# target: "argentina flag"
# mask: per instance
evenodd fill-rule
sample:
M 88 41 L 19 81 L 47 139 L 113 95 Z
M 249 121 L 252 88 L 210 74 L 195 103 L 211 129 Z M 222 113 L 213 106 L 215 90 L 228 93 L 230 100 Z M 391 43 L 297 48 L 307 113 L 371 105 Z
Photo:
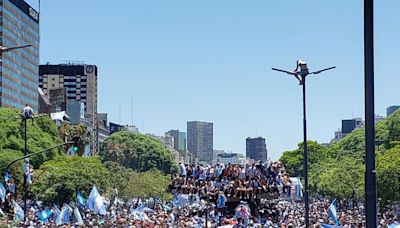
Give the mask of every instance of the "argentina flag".
M 18 205 L 18 203 L 13 200 L 12 199 L 12 203 L 14 208 L 14 219 L 17 221 L 23 221 L 24 219 L 24 212 L 22 208 Z
M 84 223 L 81 215 L 77 206 L 76 208 L 75 206 L 74 210 L 74 214 L 75 220 L 78 225 L 84 225 Z
M 64 206 L 60 213 L 56 219 L 55 223 L 56 223 L 57 226 L 64 224 L 69 224 L 70 222 L 70 211 L 69 206 Z
M 3 184 L 1 182 L 0 185 L 0 198 L 3 203 L 5 202 L 6 190 Z
M 46 222 L 50 217 L 51 216 L 51 212 L 50 209 L 46 209 L 46 210 L 39 211 L 38 214 L 39 217 L 42 222 Z
M 328 209 L 328 213 L 331 218 L 335 223 L 336 225 L 340 225 L 339 221 L 338 220 L 337 210 L 336 203 L 336 199 L 334 199 Z
M 77 194 L 77 200 L 80 207 L 85 207 L 86 205 L 86 201 L 82 194 L 79 192 Z
M 90 210 L 101 215 L 105 215 L 106 213 L 106 208 L 104 204 L 103 200 L 95 186 L 93 186 L 91 193 L 90 193 L 87 205 Z

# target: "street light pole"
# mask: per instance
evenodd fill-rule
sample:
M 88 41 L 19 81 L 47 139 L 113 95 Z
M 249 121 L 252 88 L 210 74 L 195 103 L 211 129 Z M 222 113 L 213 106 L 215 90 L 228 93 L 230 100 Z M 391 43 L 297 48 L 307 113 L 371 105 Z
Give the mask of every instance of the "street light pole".
M 305 208 L 305 214 L 306 228 L 310 227 L 309 226 L 309 206 L 308 185 L 308 152 L 307 137 L 307 133 L 306 112 L 306 75 L 302 75 L 301 78 L 302 83 L 303 101 L 303 137 L 304 135 L 303 147 L 304 151 L 303 152 L 303 162 L 304 170 L 305 190 L 304 194 Z
M 364 0 L 364 50 L 365 90 L 365 147 L 366 151 L 365 158 L 366 169 L 365 174 L 365 186 L 366 218 L 366 228 L 373 228 L 377 227 L 377 200 L 376 181 L 375 158 L 375 128 L 374 105 L 374 62 L 373 29 L 373 0 Z
M 331 70 L 337 67 L 331 67 L 316 71 L 310 73 L 307 65 L 304 61 L 298 60 L 297 65 L 295 70 L 291 72 L 290 71 L 273 68 L 271 69 L 280 72 L 286 73 L 295 77 L 299 82 L 302 87 L 303 109 L 303 134 L 304 138 L 303 145 L 303 160 L 304 178 L 305 182 L 304 187 L 304 193 L 305 215 L 305 222 L 306 228 L 310 228 L 309 219 L 309 206 L 308 183 L 308 157 L 307 134 L 306 111 L 306 76 L 313 74 L 318 74 L 324 71 Z
M 24 193 L 25 193 L 23 197 L 24 205 L 24 224 L 25 222 L 27 217 L 26 213 L 27 211 L 27 193 L 26 195 L 27 189 L 27 176 L 25 172 L 24 175 Z M 21 120 L 23 120 L 24 126 L 24 156 L 27 156 L 27 118 L 26 116 Z

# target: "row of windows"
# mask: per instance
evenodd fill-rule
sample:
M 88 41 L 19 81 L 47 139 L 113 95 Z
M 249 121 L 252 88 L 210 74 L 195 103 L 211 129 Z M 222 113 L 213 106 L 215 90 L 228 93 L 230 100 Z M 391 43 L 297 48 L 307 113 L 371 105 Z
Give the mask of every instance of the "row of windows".
M 37 102 L 36 100 L 29 97 L 23 95 L 19 93 L 9 89 L 5 87 L 2 87 L 2 91 L 4 94 L 8 94 L 9 96 L 14 97 L 22 101 L 25 101 L 25 103 L 33 103 Z
M 5 27 L 4 27 L 3 31 L 4 39 L 3 37 L 4 46 L 15 46 L 27 44 L 32 44 L 33 46 L 27 48 L 19 49 L 17 50 L 19 51 L 26 55 L 30 57 L 32 62 L 36 62 L 38 58 L 39 52 L 39 42 L 38 40 L 31 42 L 33 41 L 27 41 L 21 37 L 17 37 L 17 35 Z
M 7 27 L 3 26 L 4 27 L 3 30 L 8 30 L 14 34 L 18 34 L 19 39 L 20 37 L 24 38 L 24 40 L 29 42 L 30 43 L 34 43 L 38 42 L 39 38 L 37 34 L 37 36 L 33 36 L 30 34 L 26 32 L 25 28 L 30 26 L 28 26 L 20 24 L 18 26 L 13 23 L 5 18 L 3 18 L 3 25 L 7 25 Z M 15 35 L 7 34 L 14 38 L 17 36 Z
M 32 63 L 23 58 L 22 55 L 19 55 L 18 52 L 19 51 L 15 52 L 9 51 L 11 52 L 7 52 L 7 57 L 13 60 L 13 62 L 18 63 L 16 64 L 22 65 L 27 69 L 33 72 L 38 72 L 39 70 L 39 58 L 33 56 L 28 53 L 27 54 L 29 55 L 23 55 L 26 56 L 31 56 L 31 60 L 34 60 Z M 34 74 L 37 75 L 37 74 L 38 73 Z M 7 44 L 6 46 L 8 46 Z M 36 75 L 35 77 L 37 77 Z
M 37 22 L 33 22 L 31 18 L 23 12 L 13 4 L 9 4 L 14 12 L 21 12 L 18 16 L 20 17 L 18 17 L 12 12 L 9 10 L 5 8 L 4 11 L 8 11 L 10 15 L 9 16 L 15 20 L 23 23 L 28 25 L 28 29 L 34 34 L 38 33 L 39 29 L 39 25 Z M 21 16 L 22 14 L 22 18 Z
M 24 76 L 28 76 L 31 80 L 32 82 L 36 82 L 37 80 L 37 75 L 34 73 L 28 70 L 23 66 L 21 68 L 21 66 L 16 64 L 12 61 L 6 61 L 6 57 L 3 61 L 4 62 L 3 66 L 9 66 L 8 68 L 14 69 L 21 72 Z M 24 65 L 23 63 L 22 65 Z
M 39 43 L 38 42 L 36 43 L 29 43 L 33 45 L 33 46 L 27 48 L 17 49 L 19 50 L 16 52 L 20 52 L 26 56 L 33 63 L 38 61 L 39 48 L 38 50 Z M 21 41 L 22 39 L 15 38 L 15 35 L 12 33 L 8 31 L 10 30 L 5 29 L 5 30 L 2 35 L 6 35 L 11 37 L 12 38 L 10 39 L 6 39 L 8 38 L 4 37 L 4 46 L 9 46 L 7 47 L 13 46 L 17 46 L 22 44 L 26 44 L 26 42 L 25 41 Z M 18 41 L 20 42 L 15 42 L 12 40 L 11 39 L 13 39 Z M 28 49 L 31 51 L 30 53 L 28 50 Z
M 30 80 L 27 79 L 11 71 L 4 67 L 2 69 L 4 73 L 5 73 L 11 77 L 20 79 L 21 82 L 28 85 L 33 88 L 37 88 L 38 87 L 38 83 L 35 83 Z M 11 85 L 18 85 L 18 83 L 12 81 L 7 79 L 8 78 L 3 77 L 3 81 L 7 80 L 7 83 Z M 34 96 L 35 96 L 36 92 L 36 90 L 34 89 L 30 89 L 26 91 L 31 91 L 28 93 Z
M 6 105 L 14 107 L 18 109 L 22 109 L 24 106 L 21 104 L 7 98 L 3 97 L 1 97 L 2 101 L 2 105 Z

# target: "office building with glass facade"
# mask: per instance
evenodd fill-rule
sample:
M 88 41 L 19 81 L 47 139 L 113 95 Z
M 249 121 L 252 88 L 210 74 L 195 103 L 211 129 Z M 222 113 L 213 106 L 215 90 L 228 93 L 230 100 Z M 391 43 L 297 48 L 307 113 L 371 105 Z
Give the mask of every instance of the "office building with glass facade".
M 38 99 L 39 95 L 37 90 L 39 82 L 39 13 L 35 10 L 23 0 L 0 0 L 0 46 L 9 47 L 30 44 L 33 46 L 27 48 L 17 49 L 7 52 L 1 53 L 0 72 L 0 107 L 11 107 L 21 109 L 28 103 L 37 113 L 38 109 Z
M 187 124 L 187 149 L 199 162 L 207 164 L 212 164 L 213 154 L 213 123 L 196 121 L 188 121 Z

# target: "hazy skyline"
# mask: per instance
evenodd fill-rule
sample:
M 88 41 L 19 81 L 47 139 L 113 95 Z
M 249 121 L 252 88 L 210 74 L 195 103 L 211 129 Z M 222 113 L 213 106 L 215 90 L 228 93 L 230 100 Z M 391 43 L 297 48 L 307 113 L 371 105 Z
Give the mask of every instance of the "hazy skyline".
M 186 131 L 186 122 L 193 120 L 214 122 L 214 148 L 245 153 L 245 138 L 263 136 L 266 140 L 269 155 L 276 160 L 283 151 L 295 149 L 302 138 L 302 121 L 301 88 L 296 80 L 290 76 L 271 71 L 271 67 L 294 69 L 297 58 L 307 61 L 310 69 L 318 69 L 335 65 L 337 69 L 307 79 L 308 139 L 327 143 L 341 126 L 341 120 L 356 117 L 364 117 L 363 68 L 363 1 L 310 1 L 294 4 L 290 1 L 271 2 L 258 0 L 247 2 L 237 0 L 203 1 L 133 1 L 129 0 L 111 1 L 55 1 L 43 0 L 41 4 L 41 62 L 57 64 L 64 60 L 75 60 L 97 65 L 99 69 L 99 95 L 98 112 L 109 112 L 109 122 L 119 122 L 119 104 L 122 103 L 121 123 L 131 123 L 131 95 L 135 96 L 134 120 L 140 131 L 161 134 L 171 129 Z M 399 52 L 400 33 L 397 28 L 400 16 L 397 12 L 400 2 L 390 0 L 375 3 L 375 113 L 385 115 L 387 106 L 400 104 L 398 89 L 400 82 L 395 61 Z M 36 7 L 38 1 L 27 1 Z

